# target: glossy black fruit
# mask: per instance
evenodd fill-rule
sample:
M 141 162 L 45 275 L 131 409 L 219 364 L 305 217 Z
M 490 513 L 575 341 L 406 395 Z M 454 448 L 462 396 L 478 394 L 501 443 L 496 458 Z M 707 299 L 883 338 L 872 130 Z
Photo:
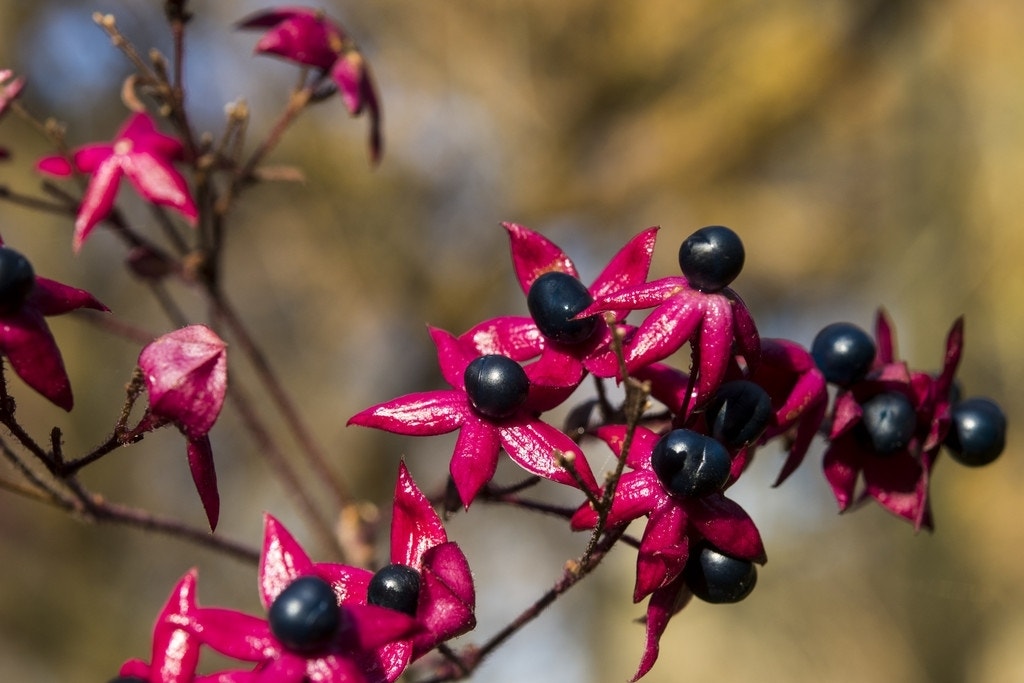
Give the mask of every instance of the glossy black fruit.
M 301 652 L 315 651 L 329 644 L 341 626 L 341 613 L 335 592 L 327 582 L 317 576 L 304 576 L 296 579 L 279 594 L 270 607 L 268 614 L 269 625 L 274 636 L 287 648 Z
M 838 322 L 826 326 L 817 334 L 812 344 L 811 353 L 815 363 L 829 382 L 846 387 L 864 377 L 870 368 L 876 354 L 876 347 L 874 341 L 868 333 L 852 323 Z
M 728 448 L 739 448 L 751 443 L 761 435 L 773 414 L 771 399 L 763 388 L 752 382 L 745 380 L 737 380 L 722 384 L 706 408 L 706 420 L 714 438 Z
M 977 397 L 961 401 L 952 407 L 952 423 L 945 442 L 956 461 L 968 466 L 980 466 L 988 464 L 997 459 L 1004 449 L 1007 424 L 1006 417 L 999 405 L 989 399 Z
M 420 589 L 420 576 L 416 569 L 402 564 L 389 564 L 376 572 L 370 582 L 368 589 L 367 603 L 396 610 L 412 616 L 416 614 Z
M 868 400 L 861 406 L 862 410 L 861 426 L 872 448 L 877 454 L 884 455 L 892 453 L 906 447 L 914 433 L 916 425 L 916 412 L 910 400 L 904 394 L 896 392 L 886 392 L 875 396 Z
M 722 226 L 709 226 L 697 230 L 682 243 L 679 253 L 679 262 L 681 269 L 689 284 L 696 289 L 706 292 L 716 292 L 728 286 L 740 273 L 744 264 L 745 252 L 742 242 L 737 234 L 729 228 Z
M 724 447 L 715 440 L 688 429 L 676 429 L 663 436 L 652 450 L 652 468 L 669 493 L 683 497 L 699 497 L 722 489 L 730 476 L 731 457 Z
M 467 366 L 464 377 L 467 394 L 474 408 L 483 415 L 497 419 L 508 417 L 515 413 L 524 403 L 529 391 L 529 379 L 522 367 L 515 361 L 505 356 L 493 354 L 476 358 Z
M 752 562 L 727 556 L 707 547 L 694 550 L 687 562 L 684 572 L 684 580 L 695 596 L 707 602 L 717 604 L 738 602 L 747 597 L 756 585 L 757 577 L 756 565 Z
M 18 310 L 23 304 L 35 285 L 35 277 L 33 268 L 27 259 L 20 253 L 6 247 L 0 247 L 0 314 L 9 314 Z
M 588 290 L 579 279 L 565 273 L 553 271 L 539 276 L 531 285 L 527 298 L 528 309 L 539 330 L 547 338 L 560 343 L 575 344 L 585 341 L 596 331 L 599 320 L 597 314 L 576 320 L 572 319 L 594 302 Z

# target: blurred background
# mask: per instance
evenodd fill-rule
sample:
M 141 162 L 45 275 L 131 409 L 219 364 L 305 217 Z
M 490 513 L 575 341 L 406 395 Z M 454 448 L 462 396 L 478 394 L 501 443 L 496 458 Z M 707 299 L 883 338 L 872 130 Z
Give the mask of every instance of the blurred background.
M 370 61 L 384 102 L 385 157 L 376 170 L 367 165 L 365 119 L 350 120 L 337 97 L 306 111 L 269 161 L 302 168 L 306 182 L 267 184 L 244 196 L 229 224 L 226 284 L 347 484 L 380 506 L 383 540 L 397 462 L 403 456 L 424 490 L 442 488 L 453 438 L 409 439 L 343 425 L 355 411 L 401 394 L 441 387 L 426 323 L 459 332 L 488 316 L 525 313 L 500 221 L 517 221 L 542 232 L 569 252 L 588 283 L 627 239 L 650 225 L 662 225 L 651 277 L 677 274 L 676 251 L 682 238 L 703 224 L 729 224 L 745 241 L 748 265 L 733 287 L 747 300 L 762 333 L 809 344 L 818 328 L 845 319 L 869 328 L 881 304 L 896 324 L 900 355 L 917 369 L 938 369 L 951 321 L 966 313 L 966 349 L 959 375 L 966 395 L 990 395 L 1002 404 L 1012 423 L 1007 450 L 994 466 L 970 471 L 941 456 L 931 490 L 937 532 L 920 534 L 874 505 L 838 516 L 815 451 L 792 479 L 772 489 L 782 457 L 767 449 L 731 494 L 757 521 L 770 556 L 752 596 L 736 606 L 691 605 L 673 620 L 663 638 L 661 659 L 645 681 L 961 681 L 1000 683 L 1024 680 L 1024 609 L 1021 438 L 1024 318 L 1024 192 L 1024 5 L 1014 0 L 777 0 L 601 2 L 590 0 L 416 3 L 376 0 L 320 4 L 351 31 Z M 177 578 L 198 566 L 201 603 L 258 612 L 255 568 L 186 543 L 123 527 L 88 525 L 42 504 L 3 493 L 0 504 L 0 679 L 27 681 L 106 681 L 127 657 L 149 658 L 151 625 Z M 70 145 L 109 139 L 127 115 L 118 94 L 131 67 L 89 16 L 110 11 L 136 46 L 170 52 L 170 38 L 157 0 L 38 1 L 0 4 L 0 64 L 29 79 L 22 103 L 35 114 L 65 122 Z M 479 681 L 628 681 L 643 649 L 642 605 L 630 603 L 636 553 L 621 547 L 596 573 L 487 660 Z M 478 581 L 478 630 L 461 641 L 482 641 L 542 593 L 586 544 L 556 520 L 480 505 L 452 519 L 448 531 L 465 549 Z M 268 132 L 297 76 L 295 66 L 251 54 L 259 34 L 232 30 L 237 19 L 266 6 L 254 0 L 195 3 L 187 41 L 185 84 L 195 128 L 221 132 L 225 104 L 244 98 L 252 109 L 249 149 Z M 50 319 L 79 401 L 67 416 L 11 380 L 20 415 L 40 439 L 60 425 L 68 454 L 84 453 L 112 430 L 140 345 L 111 337 L 79 317 Z M 0 203 L 0 235 L 32 260 L 38 274 L 91 290 L 124 321 L 159 334 L 170 330 L 145 289 L 121 268 L 125 248 L 101 227 L 76 258 L 70 250 L 71 221 Z M 280 518 L 317 558 L 323 552 L 228 407 L 213 433 L 222 500 L 220 533 L 258 547 L 264 510 Z M 204 524 L 178 434 L 169 430 L 109 456 L 83 473 L 83 482 L 110 498 Z M 38 194 L 34 161 L 49 151 L 44 140 L 14 115 L 0 124 L 0 144 L 14 155 L 0 165 L 0 185 Z M 125 184 L 118 203 L 149 235 L 158 236 L 150 214 Z M 200 298 L 185 287 L 171 291 L 202 320 Z M 231 380 L 255 392 L 256 382 L 236 357 Z M 592 465 L 607 468 L 610 457 L 595 447 Z M 515 468 L 502 468 L 499 480 L 516 481 Z

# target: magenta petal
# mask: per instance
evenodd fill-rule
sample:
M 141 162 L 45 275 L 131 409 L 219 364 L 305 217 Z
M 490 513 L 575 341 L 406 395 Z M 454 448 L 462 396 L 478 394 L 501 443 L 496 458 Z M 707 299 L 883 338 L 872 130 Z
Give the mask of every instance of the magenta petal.
M 395 491 L 391 529 L 391 561 L 414 567 L 420 567 L 423 555 L 430 548 L 447 542 L 448 538 L 441 520 L 426 497 L 420 490 L 412 479 L 403 461 L 400 465 Z
M 79 172 L 86 173 L 93 173 L 105 161 L 115 153 L 113 145 L 106 143 L 95 143 L 82 146 L 75 150 L 72 157 L 73 165 Z
M 341 606 L 344 615 L 343 626 L 340 636 L 349 648 L 367 651 L 375 649 L 397 640 L 405 639 L 417 632 L 419 626 L 413 617 L 389 608 L 352 603 Z
M 575 443 L 561 431 L 538 420 L 516 421 L 499 425 L 498 432 L 502 446 L 514 461 L 528 471 L 544 478 L 578 488 L 576 480 L 559 462 L 555 455 L 556 451 L 573 458 L 576 472 L 591 492 L 598 492 L 599 488 L 583 453 Z
M 279 594 L 299 576 L 313 574 L 313 564 L 308 555 L 283 525 L 271 515 L 267 514 L 264 517 L 264 536 L 260 559 L 258 580 L 261 602 L 267 610 Z
M 639 546 L 637 562 L 637 575 L 633 598 L 633 602 L 638 602 L 647 595 L 677 578 L 682 572 L 689 554 L 689 541 L 684 532 L 687 525 L 687 516 L 681 507 L 676 505 L 668 505 L 652 513 L 649 519 Z
M 464 555 L 455 543 L 446 543 L 431 548 L 424 554 L 421 572 L 423 582 L 420 595 L 420 608 L 417 614 L 418 620 L 427 630 L 414 638 L 413 659 L 420 657 L 436 647 L 440 643 L 467 632 L 475 627 L 475 591 L 469 566 Z
M 50 316 L 62 314 L 82 308 L 87 308 L 102 311 L 110 310 L 87 291 L 69 286 L 49 279 L 36 276 L 35 286 L 28 299 L 29 304 L 45 316 Z
M 329 24 L 325 19 L 311 12 L 307 14 L 295 14 L 281 22 L 266 32 L 257 43 L 255 50 L 258 53 L 272 54 L 298 63 L 315 67 L 325 71 L 329 70 L 337 58 L 343 39 L 338 28 Z
M 0 349 L 7 357 L 13 370 L 26 384 L 52 402 L 68 412 L 73 406 L 73 399 L 70 385 L 59 350 L 47 325 L 41 314 L 31 307 L 24 306 L 18 312 L 0 319 Z
M 733 557 L 763 564 L 766 560 L 765 550 L 759 533 L 752 519 L 737 503 L 719 494 L 712 494 L 693 501 L 686 507 L 691 525 L 718 550 Z
M 226 345 L 211 329 L 203 325 L 191 325 L 162 336 L 145 347 L 140 354 L 138 364 L 144 375 L 149 395 L 150 408 L 152 412 L 177 424 L 189 438 L 198 438 L 209 432 L 221 411 L 227 390 L 227 368 Z
M 267 620 L 232 610 L 217 608 L 201 608 L 197 610 L 195 631 L 202 643 L 223 654 L 244 661 L 259 662 L 281 655 L 281 647 L 273 637 Z
M 892 325 L 884 309 L 879 308 L 876 315 L 875 330 L 877 352 L 876 350 L 876 365 L 883 365 L 895 362 L 895 357 L 896 353 L 894 336 L 892 330 Z
M 829 439 L 834 440 L 845 433 L 861 420 L 862 410 L 854 395 L 848 391 L 842 391 L 836 397 L 833 408 L 832 425 L 829 435 Z
M 761 352 L 760 337 L 752 316 L 745 304 L 736 293 L 731 290 L 726 290 L 732 307 L 733 330 L 732 335 L 736 343 L 738 352 L 746 361 L 751 370 L 755 369 L 760 360 Z
M 687 402 L 687 392 L 691 381 L 687 374 L 676 368 L 660 363 L 653 363 L 638 368 L 632 372 L 632 376 L 639 381 L 646 381 L 650 383 L 651 397 L 662 403 L 674 414 L 679 413 Z
M 626 459 L 627 464 L 634 469 L 644 469 L 651 472 L 650 458 L 654 447 L 662 436 L 644 427 L 638 427 L 635 431 L 632 445 Z M 625 441 L 625 436 L 627 432 L 625 425 L 606 425 L 598 428 L 596 436 L 606 442 L 616 456 L 620 457 Z
M 651 227 L 632 238 L 613 258 L 592 284 L 589 290 L 594 299 L 600 299 L 617 291 L 643 284 L 647 279 L 656 239 L 658 227 Z
M 505 222 L 501 224 L 509 235 L 512 260 L 515 273 L 523 292 L 528 293 L 533 281 L 546 272 L 557 271 L 579 278 L 579 274 L 570 258 L 556 245 L 544 236 L 516 223 Z
M 478 355 L 465 343 L 450 333 L 439 328 L 429 327 L 429 332 L 437 350 L 438 364 L 445 379 L 452 387 L 459 389 L 464 388 L 464 376 L 466 368 Z
M 545 340 L 531 317 L 506 316 L 487 320 L 477 325 L 459 337 L 460 341 L 469 345 L 481 355 L 499 354 L 521 362 L 539 355 L 545 346 Z
M 192 625 L 196 609 L 196 573 L 194 568 L 178 582 L 157 620 L 153 635 L 151 664 L 143 675 L 146 680 L 151 679 L 169 683 L 192 683 L 200 653 L 199 643 L 192 634 L 182 628 Z M 139 671 L 143 667 L 126 665 L 121 670 L 121 675 L 130 675 L 124 671 Z
M 123 171 L 119 157 L 111 155 L 92 174 L 81 203 L 75 222 L 72 247 L 77 252 L 97 224 L 109 215 L 112 210 Z
M 189 439 L 187 443 L 187 456 L 192 477 L 198 492 L 211 529 L 215 530 L 218 522 L 220 505 L 217 481 L 211 445 L 208 436 L 203 436 L 195 439 Z
M 964 319 L 961 315 L 955 320 L 948 333 L 946 341 L 946 348 L 942 372 L 936 382 L 936 392 L 943 396 L 947 395 L 952 384 L 959 364 L 964 342 Z
M 919 518 L 927 496 L 926 480 L 921 465 L 915 457 L 904 451 L 890 455 L 884 459 L 876 457 L 864 457 L 863 466 L 866 493 L 873 497 L 884 507 L 899 516 L 914 522 Z
M 653 487 L 661 488 L 652 472 L 635 471 L 623 474 L 618 482 L 606 523 L 609 527 L 628 522 L 650 513 L 664 494 Z M 592 528 L 598 523 L 598 515 L 588 501 L 577 509 L 571 520 L 571 528 L 575 531 Z
M 49 156 L 39 160 L 36 165 L 36 169 L 44 173 L 60 177 L 66 177 L 73 174 L 74 168 L 70 162 L 63 156 Z
M 658 658 L 660 639 L 666 628 L 671 617 L 683 608 L 691 599 L 693 595 L 687 588 L 682 578 L 677 580 L 653 592 L 649 600 L 646 615 L 646 637 L 645 648 L 639 666 L 630 683 L 634 683 L 650 671 Z
M 676 297 L 654 310 L 643 322 L 632 339 L 626 346 L 626 361 L 631 370 L 665 358 L 679 349 L 697 330 L 703 316 L 703 310 L 700 300 L 695 297 Z
M 331 78 L 337 85 L 344 104 L 349 113 L 354 116 L 359 114 L 362 110 L 365 102 L 363 84 L 365 77 L 365 63 L 360 54 L 354 51 L 350 51 L 336 60 L 331 70 Z
M 451 432 L 460 427 L 471 413 L 467 398 L 462 391 L 444 390 L 410 394 L 369 408 L 357 414 L 346 423 L 375 428 L 394 433 L 414 436 L 435 435 Z
M 697 341 L 699 362 L 699 371 L 697 377 L 697 405 L 702 404 L 711 397 L 721 384 L 732 356 L 733 340 L 733 323 L 731 303 L 724 297 L 711 295 L 705 299 L 705 310 Z
M 314 563 L 310 572 L 331 585 L 334 590 L 340 604 L 365 602 L 369 584 L 373 577 L 373 572 L 363 569 L 340 564 L 328 563 Z
M 523 409 L 535 413 L 546 412 L 562 404 L 576 389 L 585 377 L 584 367 L 573 354 L 556 345 L 551 345 L 546 348 L 539 359 L 533 363 L 526 365 L 524 369 L 530 382 L 529 397 Z
M 492 478 L 497 467 L 499 450 L 501 446 L 496 427 L 474 415 L 470 415 L 466 420 L 458 437 L 450 464 L 450 472 L 462 502 L 467 509 L 481 488 Z
M 687 291 L 691 296 L 700 296 L 689 287 L 685 278 L 677 276 L 664 278 L 634 287 L 612 293 L 597 300 L 590 306 L 580 313 L 578 317 L 583 317 L 608 310 L 636 310 L 656 307 L 677 295 L 682 295 L 685 299 Z
M 860 471 L 860 462 L 861 458 L 855 445 L 851 444 L 849 438 L 833 441 L 824 456 L 823 463 L 824 475 L 830 486 L 838 504 L 840 511 L 846 510 L 852 504 L 858 475 Z
M 155 155 L 148 151 L 140 150 L 127 154 L 121 168 L 142 197 L 152 203 L 171 207 L 180 212 L 189 222 L 194 224 L 198 217 L 198 210 L 191 195 L 185 178 L 177 171 L 166 157 Z

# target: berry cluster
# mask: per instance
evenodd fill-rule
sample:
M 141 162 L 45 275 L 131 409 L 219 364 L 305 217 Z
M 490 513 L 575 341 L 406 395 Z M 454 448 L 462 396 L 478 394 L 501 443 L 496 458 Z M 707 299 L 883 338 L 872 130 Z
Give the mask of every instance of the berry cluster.
M 617 537 L 631 520 L 646 517 L 646 529 L 639 540 L 634 601 L 647 599 L 647 645 L 635 678 L 643 676 L 657 660 L 659 638 L 668 622 L 693 596 L 714 603 L 741 601 L 753 589 L 765 552 L 754 522 L 725 492 L 745 471 L 758 448 L 779 440 L 789 452 L 777 483 L 784 481 L 803 461 L 816 434 L 825 438 L 824 471 L 842 511 L 868 496 L 919 528 L 932 526 L 927 485 L 941 445 L 966 464 L 983 464 L 999 456 L 1005 437 L 1005 419 L 997 405 L 986 399 L 957 400 L 953 381 L 962 346 L 962 321 L 956 321 L 947 341 L 944 367 L 938 375 L 915 371 L 896 359 L 890 321 L 880 312 L 875 339 L 851 323 L 825 326 L 808 350 L 793 340 L 761 338 L 746 304 L 730 286 L 742 269 L 746 253 L 738 234 L 724 226 L 703 227 L 685 239 L 679 250 L 680 275 L 648 281 L 656 229 L 643 231 L 624 246 L 589 288 L 581 282 L 571 259 L 550 240 L 518 224 L 506 224 L 516 276 L 526 297 L 530 317 L 503 316 L 482 322 L 459 336 L 432 329 L 441 371 L 453 389 L 408 395 L 367 408 L 349 422 L 409 435 L 434 435 L 461 429 L 450 464 L 451 478 L 466 510 L 479 495 L 488 495 L 500 449 L 532 475 L 579 489 L 586 499 L 570 517 L 573 530 L 593 529 L 594 539 Z M 542 419 L 543 414 L 563 403 L 588 375 L 627 385 L 626 405 L 611 406 L 604 395 L 573 412 L 576 427 L 564 433 Z M 621 465 L 599 486 L 579 444 L 592 437 L 609 445 Z M 685 371 L 662 362 L 689 343 L 691 365 Z M 655 398 L 662 408 L 643 401 L 628 415 L 630 390 Z M 637 325 L 627 321 L 631 311 L 651 310 Z

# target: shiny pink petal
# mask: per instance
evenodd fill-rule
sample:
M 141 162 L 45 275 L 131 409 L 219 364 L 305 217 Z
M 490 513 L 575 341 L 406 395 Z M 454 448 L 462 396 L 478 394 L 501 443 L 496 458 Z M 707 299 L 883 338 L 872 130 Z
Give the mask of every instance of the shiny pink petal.
M 896 354 L 895 341 L 891 322 L 885 310 L 881 308 L 877 311 L 875 327 L 876 344 L 877 348 L 875 360 L 876 366 L 888 364 L 895 362 Z
M 651 454 L 656 444 L 662 436 L 644 427 L 638 427 L 635 431 L 632 443 L 626 461 L 629 466 L 635 469 L 644 469 L 651 472 Z M 606 442 L 617 457 L 621 456 L 622 448 L 624 447 L 627 430 L 626 425 L 605 425 L 597 429 L 596 436 Z
M 465 392 L 453 390 L 443 390 L 412 394 L 370 407 L 349 419 L 347 423 L 379 429 L 399 434 L 418 436 L 444 434 L 459 428 L 472 413 Z
M 549 411 L 562 404 L 575 390 L 583 380 L 586 374 L 583 366 L 572 353 L 557 345 L 550 345 L 544 351 L 539 359 L 533 363 L 526 365 L 524 369 L 530 382 L 529 397 L 523 409 L 537 413 Z
M 450 472 L 462 502 L 467 509 L 479 491 L 493 476 L 497 467 L 499 451 L 501 446 L 496 427 L 473 414 L 466 418 L 458 437 L 450 464 Z
M 469 631 L 475 627 L 475 590 L 470 569 L 465 556 L 455 543 L 449 542 L 432 547 L 424 553 L 421 571 L 422 581 L 420 597 L 420 609 L 417 614 L 417 619 L 426 631 L 414 637 L 412 658 L 415 659 L 434 649 L 438 644 Z
M 690 386 L 690 379 L 688 375 L 679 369 L 660 363 L 654 363 L 634 369 L 631 374 L 637 380 L 650 382 L 651 392 L 651 397 L 663 404 L 674 414 L 680 413 L 687 402 L 687 391 Z M 692 404 L 694 396 L 691 396 L 690 400 Z
M 267 610 L 279 594 L 298 577 L 315 573 L 310 558 L 286 528 L 273 516 L 264 514 L 264 536 L 260 560 L 258 581 L 261 603 Z
M 101 311 L 110 311 L 107 307 L 85 290 L 71 287 L 49 279 L 37 276 L 35 286 L 28 299 L 28 305 L 36 309 L 45 316 L 50 316 L 62 314 L 82 308 L 88 308 Z
M 648 275 L 656 239 L 658 227 L 651 227 L 632 238 L 613 258 L 592 284 L 589 290 L 594 299 L 601 299 L 616 292 L 645 283 Z M 616 311 L 616 317 L 625 317 L 624 311 Z
M 861 467 L 861 457 L 855 444 L 851 444 L 851 438 L 843 438 L 832 442 L 824 456 L 823 467 L 825 477 L 831 487 L 839 507 L 840 511 L 844 511 L 852 504 L 857 480 Z
M 538 420 L 521 421 L 521 419 L 499 424 L 498 429 L 501 444 L 512 459 L 527 471 L 547 479 L 578 488 L 577 480 L 559 462 L 554 453 L 559 452 L 572 457 L 576 471 L 589 490 L 596 493 L 599 489 L 593 474 L 583 453 L 575 443 L 561 431 Z
M 663 502 L 666 495 L 654 472 L 639 470 L 624 473 L 618 482 L 606 522 L 608 526 L 614 526 L 631 521 L 647 514 Z M 595 527 L 598 520 L 597 514 L 588 501 L 579 507 L 571 520 L 571 528 L 576 531 Z
M 31 307 L 23 306 L 17 313 L 0 318 L 0 351 L 6 356 L 16 374 L 33 389 L 58 406 L 68 411 L 74 406 L 72 392 L 59 349 L 42 315 Z
M 208 436 L 204 435 L 187 441 L 187 455 L 191 474 L 212 531 L 216 529 L 219 517 L 220 502 L 212 450 Z
M 162 336 L 145 347 L 140 354 L 138 364 L 144 375 L 149 396 L 150 411 L 175 423 L 189 438 L 198 438 L 209 432 L 221 411 L 227 390 L 227 368 L 226 345 L 210 328 L 199 324 L 188 326 Z
M 704 313 L 696 343 L 699 350 L 694 352 L 699 358 L 699 371 L 697 377 L 697 405 L 702 404 L 711 397 L 722 383 L 732 357 L 733 343 L 733 320 L 731 303 L 724 296 L 706 295 L 704 302 Z
M 663 587 L 681 574 L 689 554 L 689 542 L 685 532 L 687 524 L 687 517 L 682 507 L 675 505 L 667 505 L 652 512 L 640 543 L 637 562 L 637 574 L 633 598 L 633 602 L 638 602 L 655 590 Z
M 682 578 L 677 580 L 653 592 L 649 600 L 646 615 L 646 635 L 645 648 L 639 666 L 630 683 L 634 683 L 648 673 L 658 659 L 660 639 L 664 632 L 671 617 L 683 608 L 691 599 L 693 595 L 687 588 Z
M 75 222 L 72 246 L 75 252 L 80 250 L 82 245 L 96 225 L 110 214 L 113 208 L 123 170 L 120 157 L 115 155 L 107 158 L 94 171 L 83 196 Z
M 187 182 L 166 157 L 156 155 L 147 151 L 139 150 L 126 155 L 122 165 L 122 169 L 141 196 L 149 202 L 173 208 L 180 212 L 190 223 L 195 224 L 198 217 L 198 210 L 190 193 Z
M 684 298 L 699 296 L 699 292 L 690 288 L 685 278 L 676 276 L 664 278 L 651 282 L 611 293 L 598 299 L 590 306 L 577 316 L 584 317 L 604 311 L 625 310 L 637 310 L 655 307 L 678 295 Z
M 460 336 L 459 340 L 471 346 L 481 355 L 497 354 L 506 356 L 519 362 L 538 356 L 545 347 L 545 340 L 531 317 L 505 316 L 484 321 Z
M 509 235 L 512 260 L 515 273 L 523 292 L 528 293 L 533 281 L 546 272 L 560 272 L 579 278 L 579 274 L 570 258 L 556 245 L 545 237 L 519 224 L 508 222 L 501 223 Z
M 464 389 L 464 376 L 466 368 L 478 355 L 470 346 L 450 333 L 439 328 L 429 327 L 429 332 L 437 350 L 437 358 L 439 367 L 446 381 L 453 387 L 457 389 Z
M 344 613 L 342 632 L 339 636 L 348 648 L 369 651 L 401 639 L 405 639 L 415 634 L 420 628 L 414 618 L 401 612 L 387 608 L 353 603 L 341 606 Z
M 170 683 L 192 683 L 200 653 L 199 643 L 193 635 L 184 629 L 192 624 L 196 609 L 196 573 L 193 568 L 176 585 L 158 618 L 153 635 L 151 664 L 145 678 Z M 122 675 L 126 674 L 122 668 Z
M 738 504 L 720 494 L 711 494 L 687 503 L 687 511 L 692 528 L 718 550 L 733 557 L 762 564 L 767 560 L 761 537 L 752 519 Z
M 391 561 L 418 568 L 421 566 L 423 554 L 430 548 L 447 542 L 448 538 L 442 522 L 426 497 L 416 485 L 402 461 L 395 489 L 391 530 Z
M 232 610 L 217 608 L 199 608 L 196 613 L 196 620 L 195 632 L 203 643 L 220 653 L 243 661 L 258 662 L 278 657 L 283 649 L 273 636 L 268 623 L 265 619 Z
M 687 297 L 674 297 L 657 308 L 645 319 L 630 342 L 626 346 L 626 362 L 630 370 L 661 360 L 678 350 L 698 329 L 703 317 L 703 308 L 701 298 L 691 296 Z

